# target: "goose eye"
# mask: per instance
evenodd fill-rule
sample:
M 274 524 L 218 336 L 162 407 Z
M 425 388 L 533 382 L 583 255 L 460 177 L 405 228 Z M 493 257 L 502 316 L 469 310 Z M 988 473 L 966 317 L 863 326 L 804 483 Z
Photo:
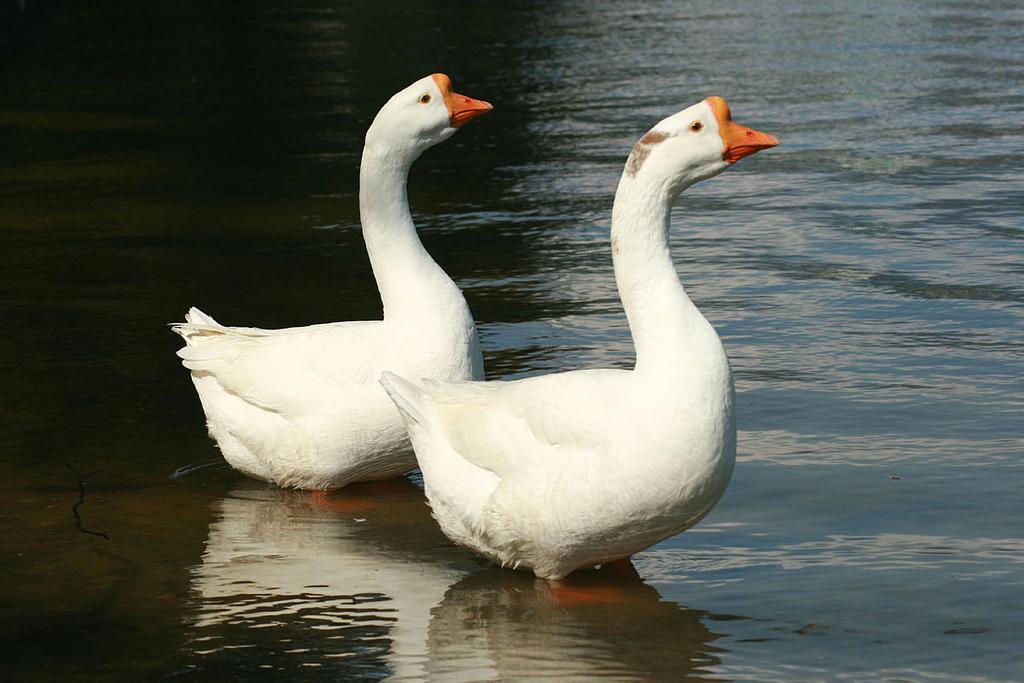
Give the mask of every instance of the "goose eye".
M 419 97 L 419 103 L 424 104 L 428 104 L 432 101 L 432 97 L 429 93 L 425 93 Z
M 700 132 L 703 128 L 703 124 L 699 121 L 695 121 L 690 124 L 689 129 L 691 132 L 696 133 Z

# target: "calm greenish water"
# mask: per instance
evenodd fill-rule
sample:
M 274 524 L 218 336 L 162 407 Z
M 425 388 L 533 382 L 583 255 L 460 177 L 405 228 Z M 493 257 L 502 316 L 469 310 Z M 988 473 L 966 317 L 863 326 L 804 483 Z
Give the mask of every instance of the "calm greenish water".
M 1024 10 L 1018 2 L 614 2 L 219 2 L 141 3 L 65 0 L 16 21 L 17 2 L 3 3 L 0 55 L 1 404 L 0 435 L 0 679 L 378 679 L 491 680 L 539 677 L 741 681 L 890 680 L 1006 681 L 1024 679 L 1024 392 L 1022 384 L 1024 301 Z M 434 526 L 415 481 L 402 480 L 352 493 L 380 501 L 369 509 L 343 495 L 332 508 L 244 479 L 226 467 L 204 432 L 202 414 L 166 324 L 196 304 L 225 322 L 273 327 L 378 317 L 380 307 L 359 232 L 356 183 L 362 133 L 388 95 L 434 70 L 449 72 L 460 92 L 492 101 L 497 109 L 421 159 L 410 181 L 410 198 L 426 246 L 464 289 L 481 329 L 489 378 L 518 377 L 571 368 L 632 365 L 632 348 L 612 277 L 608 238 L 612 194 L 630 145 L 657 120 L 712 93 L 727 97 L 738 121 L 777 134 L 784 143 L 685 193 L 674 217 L 673 247 L 681 277 L 724 339 L 736 371 L 741 449 L 733 483 L 717 509 L 698 527 L 634 557 L 635 578 L 582 575 L 575 580 L 613 590 L 619 601 L 566 607 L 529 575 L 496 570 L 451 546 Z

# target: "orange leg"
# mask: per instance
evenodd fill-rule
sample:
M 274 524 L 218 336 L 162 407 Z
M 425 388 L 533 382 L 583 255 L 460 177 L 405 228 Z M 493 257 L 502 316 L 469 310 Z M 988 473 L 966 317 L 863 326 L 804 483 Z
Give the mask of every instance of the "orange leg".
M 638 574 L 628 557 L 601 565 L 598 571 L 579 570 L 560 580 L 548 580 L 547 585 L 557 605 L 565 607 L 590 604 L 609 604 L 627 602 L 627 593 L 621 584 L 638 579 Z
M 378 505 L 376 501 L 369 497 L 342 493 L 335 494 L 330 491 L 315 490 L 311 492 L 311 502 L 314 507 L 342 514 L 355 514 L 375 509 Z

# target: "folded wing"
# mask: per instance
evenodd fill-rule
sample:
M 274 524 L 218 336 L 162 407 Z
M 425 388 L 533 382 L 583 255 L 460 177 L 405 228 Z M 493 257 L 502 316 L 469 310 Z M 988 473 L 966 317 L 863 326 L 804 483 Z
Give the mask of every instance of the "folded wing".
M 374 383 L 381 372 L 374 361 L 381 332 L 382 322 L 344 322 L 274 330 L 223 326 L 194 307 L 189 312 L 184 323 L 175 325 L 172 329 L 185 339 L 187 345 L 177 352 L 185 367 L 198 375 L 212 376 L 223 389 L 258 407 L 292 419 L 321 407 L 334 396 Z
M 625 373 L 615 370 L 588 370 L 503 382 L 424 383 L 422 395 L 433 417 L 433 429 L 437 429 L 455 452 L 468 461 L 506 479 L 525 469 L 552 464 L 552 459 L 595 458 L 608 448 L 614 423 L 610 418 L 615 409 L 617 384 Z

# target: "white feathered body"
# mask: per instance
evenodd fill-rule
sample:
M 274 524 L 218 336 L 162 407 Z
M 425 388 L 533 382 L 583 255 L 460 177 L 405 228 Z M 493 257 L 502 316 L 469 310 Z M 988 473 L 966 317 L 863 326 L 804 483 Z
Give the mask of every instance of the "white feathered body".
M 385 384 L 406 415 L 434 517 L 448 537 L 504 566 L 532 569 L 541 578 L 560 578 L 575 569 L 626 557 L 692 526 L 707 514 L 724 492 L 736 458 L 732 381 L 725 361 L 714 376 L 677 384 L 647 377 L 636 371 L 608 370 L 579 371 L 506 382 L 439 384 L 428 381 L 419 387 L 386 373 Z
M 377 381 L 382 370 L 399 368 L 413 376 L 455 381 L 482 377 L 482 359 L 473 323 L 466 310 L 451 324 L 419 326 L 401 321 L 344 322 L 274 330 L 223 326 L 194 308 L 176 328 L 188 344 L 178 352 L 191 374 L 207 418 L 208 428 L 230 465 L 247 475 L 286 487 L 323 490 L 338 489 L 352 482 L 382 479 L 399 475 L 417 466 L 399 414 Z

